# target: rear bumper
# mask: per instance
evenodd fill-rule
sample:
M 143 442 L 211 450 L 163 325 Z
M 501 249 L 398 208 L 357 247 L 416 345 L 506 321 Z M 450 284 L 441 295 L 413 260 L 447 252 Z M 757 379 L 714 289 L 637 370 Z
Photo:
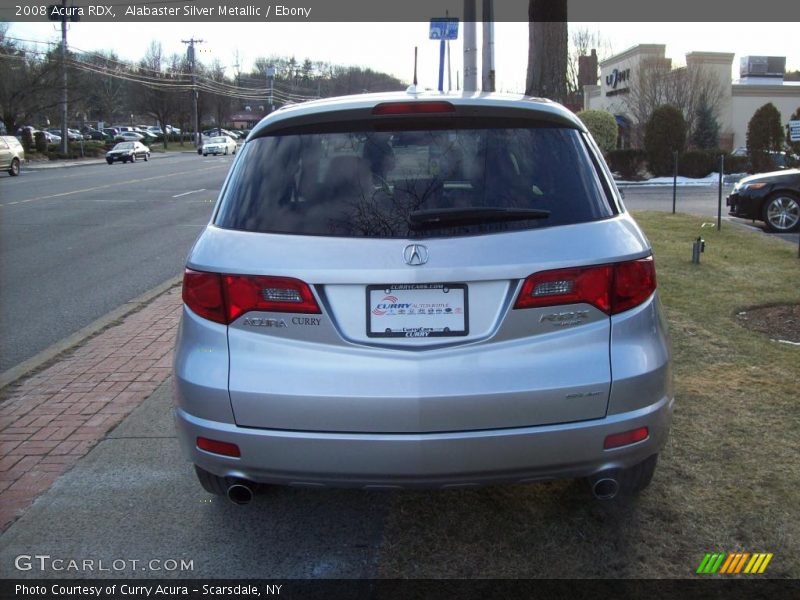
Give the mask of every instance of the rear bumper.
M 327 487 L 401 488 L 406 487 L 458 487 L 496 483 L 584 477 L 606 469 L 629 467 L 660 451 L 666 442 L 673 408 L 673 398 L 663 397 L 653 405 L 600 419 L 566 424 L 479 431 L 414 434 L 328 433 L 247 428 L 195 417 L 178 407 L 175 413 L 178 434 L 185 452 L 191 461 L 207 471 L 223 477 L 237 477 L 264 483 Z M 603 450 L 605 436 L 642 427 L 649 427 L 649 438 L 622 448 Z M 195 447 L 198 435 L 239 445 L 241 458 L 232 458 L 212 454 Z

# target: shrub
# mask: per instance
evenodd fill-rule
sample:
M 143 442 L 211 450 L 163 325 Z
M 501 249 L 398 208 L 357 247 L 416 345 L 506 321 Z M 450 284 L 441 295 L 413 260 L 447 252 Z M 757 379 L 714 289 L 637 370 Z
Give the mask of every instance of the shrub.
M 724 169 L 726 174 L 748 172 L 749 168 L 749 158 L 745 156 L 734 156 L 727 153 L 725 157 Z
M 636 149 L 617 149 L 609 151 L 606 155 L 606 159 L 611 170 L 617 173 L 625 180 L 634 180 L 639 178 L 639 171 L 644 167 L 646 159 L 646 152 Z
M 21 142 L 24 150 L 26 154 L 32 153 L 34 146 L 34 142 L 32 134 L 29 128 L 25 127 L 22 131 Z
M 695 150 L 688 151 L 680 155 L 678 166 L 678 174 L 685 177 L 694 178 L 703 178 L 711 173 L 719 170 L 719 158 L 720 152 L 712 150 Z
M 770 151 L 781 151 L 784 136 L 780 113 L 772 103 L 767 103 L 756 110 L 748 125 L 746 137 L 747 152 L 750 158 L 753 172 L 771 171 L 774 167 L 773 162 L 769 154 Z
M 35 148 L 36 152 L 43 153 L 47 153 L 47 140 L 43 131 L 37 131 L 34 136 L 35 144 Z
M 687 126 L 681 111 L 676 107 L 668 105 L 662 105 L 654 111 L 646 126 L 644 143 L 648 158 L 649 170 L 656 176 L 664 176 L 672 174 L 674 169 L 673 151 L 681 152 L 685 147 Z
M 609 111 L 589 109 L 577 113 L 578 118 L 583 122 L 602 151 L 606 153 L 616 148 L 618 133 L 618 127 L 616 119 Z

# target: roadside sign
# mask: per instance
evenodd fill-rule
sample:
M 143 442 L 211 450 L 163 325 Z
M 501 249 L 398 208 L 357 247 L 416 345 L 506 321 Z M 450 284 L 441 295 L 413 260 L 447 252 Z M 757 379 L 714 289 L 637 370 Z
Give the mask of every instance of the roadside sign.
M 789 125 L 790 141 L 793 142 L 800 142 L 800 120 L 789 121 Z
M 456 40 L 458 37 L 458 28 L 459 22 L 457 18 L 434 18 L 430 20 L 430 28 L 429 39 L 436 40 Z

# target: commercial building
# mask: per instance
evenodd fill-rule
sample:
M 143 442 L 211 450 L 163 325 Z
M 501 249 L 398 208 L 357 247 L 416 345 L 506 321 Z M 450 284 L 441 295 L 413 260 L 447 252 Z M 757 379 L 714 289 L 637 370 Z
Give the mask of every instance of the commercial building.
M 709 80 L 718 82 L 719 99 L 716 116 L 720 126 L 720 147 L 728 151 L 746 145 L 747 124 L 756 110 L 770 101 L 780 111 L 782 124 L 787 125 L 792 113 L 800 107 L 800 82 L 784 81 L 785 57 L 743 57 L 740 62 L 739 79 L 731 80 L 734 53 L 706 52 L 691 52 L 686 55 L 686 66 L 672 69 L 672 60 L 665 55 L 666 45 L 640 44 L 600 62 L 599 85 L 584 85 L 584 108 L 605 110 L 614 114 L 620 127 L 621 147 L 636 145 L 634 131 L 637 126 L 637 107 L 648 102 L 648 96 L 660 77 L 662 84 L 672 82 L 683 86 L 681 94 L 696 93 L 698 85 L 708 85 Z

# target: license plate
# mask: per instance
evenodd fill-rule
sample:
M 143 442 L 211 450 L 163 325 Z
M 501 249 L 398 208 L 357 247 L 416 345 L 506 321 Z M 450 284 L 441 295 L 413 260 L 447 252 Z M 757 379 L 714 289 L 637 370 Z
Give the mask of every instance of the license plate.
M 372 285 L 367 287 L 367 336 L 372 337 L 394 337 L 415 338 L 464 336 L 468 334 L 468 294 L 466 285 L 457 283 L 442 283 L 440 284 L 404 284 Z

